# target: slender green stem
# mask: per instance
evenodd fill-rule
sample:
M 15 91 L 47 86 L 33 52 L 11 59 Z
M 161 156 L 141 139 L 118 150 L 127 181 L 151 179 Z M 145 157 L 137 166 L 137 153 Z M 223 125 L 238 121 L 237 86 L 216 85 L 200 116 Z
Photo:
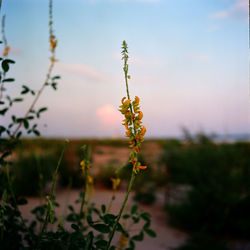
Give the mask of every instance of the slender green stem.
M 113 238 L 115 232 L 121 216 L 124 209 L 126 205 L 128 198 L 129 195 L 131 191 L 135 178 L 136 175 L 134 171 L 132 169 L 132 173 L 130 181 L 127 192 L 126 194 L 123 202 L 118 215 L 116 219 L 115 223 L 109 237 L 109 241 L 107 246 L 106 249 L 107 250 L 108 250 L 111 244 L 111 242 Z
M 84 186 L 82 194 L 81 206 L 80 207 L 80 213 L 79 211 L 80 217 L 83 213 L 83 205 L 84 207 L 86 193 L 88 177 L 87 177 L 88 175 L 87 170 L 86 168 L 84 175 Z
M 50 191 L 50 193 L 48 199 L 54 199 L 54 192 L 56 181 L 57 176 L 63 157 L 68 141 L 66 140 L 62 151 L 55 170 L 52 180 L 52 185 Z M 40 240 L 43 234 L 47 227 L 48 223 L 49 216 L 50 210 L 49 206 L 47 204 L 46 215 L 41 231 L 39 239 L 38 244 L 39 245 Z
M 108 214 L 109 213 L 112 206 L 112 204 L 115 199 L 115 191 L 113 190 L 112 198 L 111 199 L 108 206 L 106 214 L 107 213 Z

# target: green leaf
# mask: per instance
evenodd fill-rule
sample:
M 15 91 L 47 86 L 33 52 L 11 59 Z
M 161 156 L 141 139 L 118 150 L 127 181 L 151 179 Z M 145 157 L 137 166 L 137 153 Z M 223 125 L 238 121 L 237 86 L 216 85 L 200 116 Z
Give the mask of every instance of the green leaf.
M 15 64 L 15 61 L 10 59 L 6 59 L 3 61 L 7 61 L 5 62 Z
M 118 223 L 117 226 L 117 231 L 122 233 L 123 234 L 127 237 L 130 236 L 128 234 L 120 223 Z
M 93 223 L 91 215 L 88 215 L 86 218 L 89 225 L 92 225 Z
M 132 237 L 132 240 L 139 241 L 143 241 L 144 236 L 143 232 L 139 232 L 141 233 Z
M 107 224 L 113 224 L 116 218 L 116 216 L 112 214 L 107 214 L 103 216 L 103 221 Z
M 71 224 L 71 228 L 75 230 L 75 231 L 79 231 L 79 227 L 75 224 Z
M 151 221 L 147 221 L 143 227 L 143 229 L 149 228 L 151 224 Z
M 155 231 L 152 230 L 148 228 L 144 228 L 144 232 L 146 233 L 151 237 L 155 238 L 157 236 L 155 232 Z
M 137 206 L 136 204 L 132 206 L 131 210 L 131 214 L 135 214 L 136 213 L 138 209 L 138 204 Z
M 68 207 L 70 211 L 74 212 L 74 209 L 72 205 L 69 205 Z
M 49 109 L 46 107 L 42 107 L 44 108 L 40 108 L 38 112 L 40 114 L 42 112 L 44 112 Z
M 131 217 L 130 216 L 129 214 L 124 214 L 123 217 L 123 219 L 127 219 Z
M 151 215 L 148 213 L 144 212 L 140 215 L 142 219 L 146 221 L 150 221 Z
M 108 242 L 105 240 L 97 240 L 99 241 L 95 242 L 95 244 L 98 250 L 99 249 L 105 249 L 107 245 Z
M 58 89 L 57 88 L 57 83 L 52 83 L 51 85 L 54 90 Z
M 23 89 L 21 93 L 21 94 L 25 94 L 29 92 L 30 90 L 27 86 L 23 85 L 22 84 Z
M 8 108 L 3 108 L 5 109 L 0 110 L 0 115 L 5 115 L 5 114 L 8 110 Z
M 15 102 L 22 102 L 23 100 L 23 98 L 16 98 L 12 101 Z
M 13 78 L 7 78 L 2 81 L 3 82 L 12 82 L 16 80 Z
M 14 61 L 9 59 L 4 59 L 6 60 L 3 60 L 1 65 L 4 72 L 8 72 L 9 68 L 9 63 L 16 63 Z
M 0 100 L 0 105 L 2 105 L 6 103 L 2 101 L 1 102 Z
M 135 217 L 133 216 L 132 218 L 135 224 L 139 222 L 140 221 L 140 217 Z
M 55 76 L 50 79 L 54 80 L 62 78 L 58 75 Z
M 19 131 L 16 136 L 17 139 L 21 137 L 22 133 L 23 132 Z
M 93 236 L 93 232 L 89 232 L 87 236 L 86 244 L 84 250 L 88 250 L 92 249 L 94 234 Z
M 135 249 L 135 245 L 133 241 L 131 240 L 130 239 L 129 244 L 130 250 L 134 250 Z
M 109 233 L 110 231 L 109 227 L 107 225 L 103 224 L 96 224 L 91 226 L 97 231 L 103 233 Z
M 40 132 L 37 130 L 33 130 L 33 132 L 36 136 L 40 136 Z
M 27 129 L 29 128 L 29 123 L 27 119 L 25 119 L 23 120 L 24 128 Z
M 6 132 L 6 128 L 0 125 L 0 136 L 5 130 Z
M 12 115 L 12 117 L 11 117 L 13 122 L 15 123 L 16 121 L 16 116 Z
M 106 207 L 103 203 L 101 206 L 102 213 L 105 213 L 106 211 Z

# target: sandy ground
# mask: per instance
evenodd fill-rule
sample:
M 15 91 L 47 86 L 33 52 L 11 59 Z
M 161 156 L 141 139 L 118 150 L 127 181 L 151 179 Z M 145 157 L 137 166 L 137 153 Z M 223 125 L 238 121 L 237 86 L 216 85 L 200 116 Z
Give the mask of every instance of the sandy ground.
M 145 237 L 143 242 L 139 242 L 135 245 L 137 250 L 169 250 L 183 243 L 187 237 L 186 233 L 181 232 L 176 229 L 170 227 L 167 223 L 167 217 L 166 213 L 162 210 L 163 202 L 163 193 L 159 192 L 157 201 L 154 205 L 150 206 L 145 206 L 139 205 L 139 208 L 147 212 L 151 213 L 152 217 L 152 224 L 151 228 L 156 231 L 158 237 L 153 238 L 146 236 Z M 60 206 L 57 211 L 57 215 L 64 215 L 67 210 L 67 204 L 74 204 L 74 201 L 78 198 L 79 190 L 69 190 L 65 189 L 57 192 L 56 196 Z M 112 195 L 111 191 L 107 190 L 95 190 L 90 202 L 95 202 L 99 208 L 103 204 L 107 205 Z M 37 205 L 39 204 L 40 200 L 34 197 L 35 198 L 28 198 L 28 205 L 20 206 L 20 209 L 24 217 L 30 220 L 32 216 L 29 211 Z M 114 202 L 112 208 L 111 212 L 117 213 L 123 200 L 124 196 L 124 192 L 118 191 Z M 134 202 L 131 198 L 133 194 L 131 194 L 128 203 L 127 210 Z M 74 205 L 76 212 L 79 208 L 79 204 Z M 115 235 L 114 242 L 118 240 L 119 235 Z

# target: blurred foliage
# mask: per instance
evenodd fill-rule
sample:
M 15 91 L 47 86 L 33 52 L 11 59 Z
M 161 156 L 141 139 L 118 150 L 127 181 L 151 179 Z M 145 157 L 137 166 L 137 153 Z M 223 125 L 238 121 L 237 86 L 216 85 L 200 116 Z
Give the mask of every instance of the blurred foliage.
M 226 242 L 220 242 L 206 235 L 198 233 L 199 234 L 193 234 L 188 240 L 185 245 L 175 248 L 175 250 L 216 250 L 227 250 Z
M 50 181 L 57 162 L 57 159 L 52 154 L 46 154 L 32 153 L 28 155 L 19 154 L 17 161 L 13 165 L 11 169 L 11 173 L 13 174 L 13 189 L 17 196 L 22 195 L 36 195 L 45 191 L 46 183 L 47 185 Z
M 216 237 L 223 236 L 246 238 L 250 239 L 250 176 L 250 143 L 245 142 L 227 143 L 216 143 L 208 137 L 202 134 L 193 137 L 187 134 L 185 143 L 175 140 L 166 142 L 164 146 L 164 153 L 161 160 L 165 163 L 169 177 L 170 182 L 175 184 L 188 186 L 187 193 L 181 203 L 167 203 L 166 208 L 170 215 L 170 222 L 174 225 L 192 232 L 199 232 Z M 179 248 L 182 249 L 202 249 L 200 248 L 190 248 Z M 214 248 L 218 250 L 224 248 Z M 189 242 L 188 244 L 194 244 Z

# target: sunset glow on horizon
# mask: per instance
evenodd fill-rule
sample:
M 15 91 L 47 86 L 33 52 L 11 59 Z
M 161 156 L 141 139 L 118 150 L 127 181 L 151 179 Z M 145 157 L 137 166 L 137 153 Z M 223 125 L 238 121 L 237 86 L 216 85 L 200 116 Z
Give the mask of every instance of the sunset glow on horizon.
M 199 132 L 223 134 L 233 134 L 250 133 L 248 54 L 248 0 L 178 0 L 54 0 L 54 31 L 59 41 L 56 55 L 59 60 L 55 67 L 54 74 L 61 76 L 57 92 L 47 89 L 39 101 L 39 105 L 48 106 L 48 111 L 42 117 L 39 123 L 42 136 L 63 137 L 124 137 L 124 130 L 121 124 L 122 118 L 118 110 L 122 97 L 126 94 L 120 51 L 122 41 L 127 40 L 130 58 L 128 62 L 131 78 L 129 85 L 132 97 L 139 95 L 148 137 L 161 137 L 178 136 L 182 134 L 181 127 L 185 127 L 192 132 Z M 49 56 L 48 29 L 48 1 L 40 0 L 3 0 L 2 14 L 6 14 L 6 34 L 8 42 L 11 47 L 10 55 L 16 62 L 9 74 L 17 80 L 9 89 L 12 95 L 18 94 L 24 83 L 38 90 L 44 80 L 48 65 Z M 24 113 L 27 104 L 22 104 L 17 112 Z

